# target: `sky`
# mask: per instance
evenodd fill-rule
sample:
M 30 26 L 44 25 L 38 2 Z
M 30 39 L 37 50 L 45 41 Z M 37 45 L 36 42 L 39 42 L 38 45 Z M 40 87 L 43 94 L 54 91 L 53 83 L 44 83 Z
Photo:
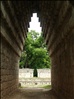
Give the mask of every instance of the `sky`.
M 33 16 L 31 18 L 31 22 L 29 22 L 29 26 L 30 26 L 28 29 L 29 33 L 31 30 L 35 30 L 37 32 L 41 33 L 42 29 L 40 26 L 40 22 L 38 20 L 40 19 L 37 17 L 37 13 L 33 13 Z

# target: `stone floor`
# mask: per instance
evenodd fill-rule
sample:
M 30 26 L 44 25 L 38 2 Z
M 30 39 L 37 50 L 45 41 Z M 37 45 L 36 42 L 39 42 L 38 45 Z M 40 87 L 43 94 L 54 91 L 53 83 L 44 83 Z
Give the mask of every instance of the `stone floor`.
M 14 94 L 8 98 L 6 99 L 56 99 L 58 98 L 54 95 L 53 95 L 51 90 L 42 88 L 27 88 L 23 89 L 19 89 L 16 93 L 15 91 L 15 94 Z

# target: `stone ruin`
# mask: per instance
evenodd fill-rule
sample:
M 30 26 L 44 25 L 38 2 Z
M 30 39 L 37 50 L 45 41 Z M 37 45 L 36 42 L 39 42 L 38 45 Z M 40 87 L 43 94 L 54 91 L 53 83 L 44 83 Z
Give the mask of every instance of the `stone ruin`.
M 33 75 L 34 71 L 34 69 L 24 68 L 26 69 L 22 68 L 24 69 L 19 69 L 19 86 L 20 86 L 24 87 L 28 85 L 28 87 L 33 86 L 31 87 L 35 87 L 39 85 L 51 85 L 51 70 L 49 69 L 37 69 L 38 77 L 34 77 Z
M 34 69 L 24 68 L 26 69 L 19 69 L 19 78 L 33 78 L 34 76 L 33 77 Z M 47 68 L 43 69 L 37 69 L 38 78 L 51 78 L 51 70 Z
M 51 78 L 51 69 L 47 69 L 49 68 L 45 69 L 37 69 L 39 79 L 40 78 Z
M 33 77 L 33 73 L 34 69 L 24 68 L 26 69 L 19 69 L 19 78 L 32 78 Z

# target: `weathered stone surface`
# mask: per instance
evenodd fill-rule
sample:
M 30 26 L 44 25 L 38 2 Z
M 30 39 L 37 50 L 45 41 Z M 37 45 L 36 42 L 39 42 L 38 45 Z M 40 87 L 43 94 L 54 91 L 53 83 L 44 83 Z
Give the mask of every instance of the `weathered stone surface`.
M 18 64 L 21 53 L 23 46 L 24 39 L 26 38 L 26 34 L 28 29 L 30 18 L 33 12 L 37 12 L 40 19 L 43 32 L 43 35 L 47 44 L 49 53 L 51 57 L 52 63 L 52 75 L 51 73 L 52 79 L 52 88 L 53 92 L 55 92 L 59 98 L 60 99 L 74 99 L 74 6 L 73 8 L 74 3 L 73 2 L 65 1 L 34 1 L 32 0 L 31 2 L 26 0 L 24 1 L 1 1 L 1 25 L 0 23 L 1 29 L 1 97 L 2 99 L 11 93 L 13 93 L 15 88 L 16 91 L 18 84 Z

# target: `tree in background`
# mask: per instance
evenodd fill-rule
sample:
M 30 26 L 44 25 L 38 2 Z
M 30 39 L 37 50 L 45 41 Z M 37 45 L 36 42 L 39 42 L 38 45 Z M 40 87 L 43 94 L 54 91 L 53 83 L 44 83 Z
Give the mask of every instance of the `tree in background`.
M 51 65 L 50 58 L 47 51 L 45 41 L 44 43 L 44 39 L 41 32 L 41 35 L 38 35 L 40 34 L 32 30 L 31 32 L 28 32 L 27 37 L 25 41 L 22 54 L 20 60 L 19 67 L 22 68 L 31 68 L 35 70 L 36 72 L 36 69 L 43 68 L 50 68 Z

